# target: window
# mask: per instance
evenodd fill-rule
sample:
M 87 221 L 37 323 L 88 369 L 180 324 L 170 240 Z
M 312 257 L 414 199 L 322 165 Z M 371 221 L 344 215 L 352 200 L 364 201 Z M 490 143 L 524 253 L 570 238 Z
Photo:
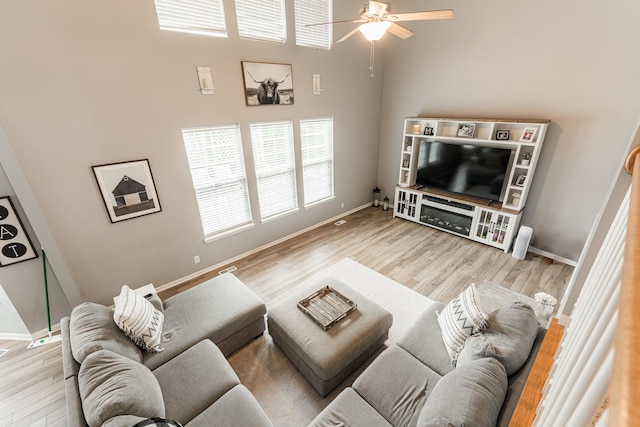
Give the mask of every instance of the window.
M 305 206 L 334 197 L 333 152 L 333 123 L 332 118 L 319 118 L 317 119 L 301 120 L 300 125 L 302 160 L 303 174 L 304 200 Z
M 251 214 L 241 140 L 238 125 L 229 125 L 208 128 L 186 129 L 182 131 L 205 238 L 213 237 L 243 228 L 252 224 Z
M 284 0 L 235 0 L 239 36 L 242 38 L 254 39 L 284 43 L 286 42 L 286 26 Z
M 223 37 L 227 37 L 222 0 L 155 0 L 156 9 L 160 28 L 164 30 L 169 30 Z
M 294 5 L 295 20 L 296 40 L 296 45 L 327 49 L 331 49 L 332 37 L 332 24 L 307 27 L 306 25 L 311 24 L 315 24 L 332 21 L 332 0 L 295 0 Z
M 294 153 L 292 131 L 292 125 L 290 121 L 252 123 L 250 126 L 261 216 L 262 220 L 297 210 L 297 196 Z

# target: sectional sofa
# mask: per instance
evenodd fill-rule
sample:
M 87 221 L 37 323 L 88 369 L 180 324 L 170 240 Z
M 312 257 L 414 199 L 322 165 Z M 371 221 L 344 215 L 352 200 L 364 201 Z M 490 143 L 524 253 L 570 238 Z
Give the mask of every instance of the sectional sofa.
M 228 355 L 265 331 L 266 305 L 232 274 L 224 274 L 161 302 L 154 294 L 149 297 L 156 309 L 163 314 L 161 352 L 145 352 L 114 323 L 114 310 L 102 305 L 88 302 L 75 307 L 70 317 L 61 320 L 63 339 L 63 367 L 67 400 L 68 426 L 73 427 L 131 427 L 138 424 L 144 425 L 153 418 L 176 421 L 186 427 L 225 426 L 273 426 L 254 397 L 241 383 L 226 359 Z

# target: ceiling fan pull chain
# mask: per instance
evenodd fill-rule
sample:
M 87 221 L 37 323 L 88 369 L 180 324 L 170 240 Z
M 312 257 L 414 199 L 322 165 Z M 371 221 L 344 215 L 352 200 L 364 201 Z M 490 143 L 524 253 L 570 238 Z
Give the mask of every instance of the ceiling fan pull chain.
M 371 77 L 374 77 L 374 71 L 375 51 L 375 41 L 371 41 L 370 46 L 370 64 L 369 68 L 371 71 Z

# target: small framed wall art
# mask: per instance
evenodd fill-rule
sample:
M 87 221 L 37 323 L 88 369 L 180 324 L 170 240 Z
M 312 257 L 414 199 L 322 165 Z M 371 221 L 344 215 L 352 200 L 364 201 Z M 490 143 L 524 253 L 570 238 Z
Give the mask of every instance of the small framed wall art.
M 6 266 L 38 257 L 38 256 L 29 237 L 25 231 L 21 219 L 18 217 L 13 204 L 9 196 L 0 197 L 0 267 Z
M 469 138 L 473 138 L 475 133 L 475 129 L 476 125 L 475 124 L 467 123 L 461 123 L 460 125 L 459 123 L 457 135 L 459 137 Z
M 242 61 L 241 63 L 243 76 L 246 106 L 273 105 L 290 105 L 294 103 L 294 98 L 292 72 L 292 66 L 288 64 L 266 63 Z
M 434 128 L 431 126 L 425 126 L 423 134 L 429 136 L 433 136 L 434 134 Z
M 160 203 L 151 172 L 148 159 L 139 160 L 101 165 L 92 167 L 98 186 L 110 219 L 113 223 L 161 211 Z
M 537 128 L 533 127 L 528 127 L 523 130 L 523 131 L 522 135 L 520 139 L 521 142 L 532 142 L 534 141 L 537 130 Z

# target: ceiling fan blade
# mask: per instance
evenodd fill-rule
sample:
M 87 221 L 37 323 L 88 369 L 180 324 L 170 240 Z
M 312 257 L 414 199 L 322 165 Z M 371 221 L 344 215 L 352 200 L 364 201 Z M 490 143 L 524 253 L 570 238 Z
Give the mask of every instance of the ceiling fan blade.
M 453 10 L 449 9 L 443 10 L 415 12 L 396 14 L 389 15 L 385 20 L 394 21 L 406 21 L 427 20 L 450 19 L 454 16 Z
M 344 36 L 340 39 L 335 42 L 338 43 L 342 42 L 359 32 L 359 27 L 357 27 L 349 33 Z
M 348 23 L 346 22 L 353 23 L 360 23 L 367 22 L 366 20 L 362 19 L 358 19 L 354 20 L 343 20 L 327 22 L 308 24 L 304 26 L 309 27 L 322 25 L 326 25 L 340 23 Z
M 414 33 L 404 27 L 394 23 L 391 23 L 391 24 L 388 29 L 388 32 L 402 39 L 406 39 L 412 36 Z

